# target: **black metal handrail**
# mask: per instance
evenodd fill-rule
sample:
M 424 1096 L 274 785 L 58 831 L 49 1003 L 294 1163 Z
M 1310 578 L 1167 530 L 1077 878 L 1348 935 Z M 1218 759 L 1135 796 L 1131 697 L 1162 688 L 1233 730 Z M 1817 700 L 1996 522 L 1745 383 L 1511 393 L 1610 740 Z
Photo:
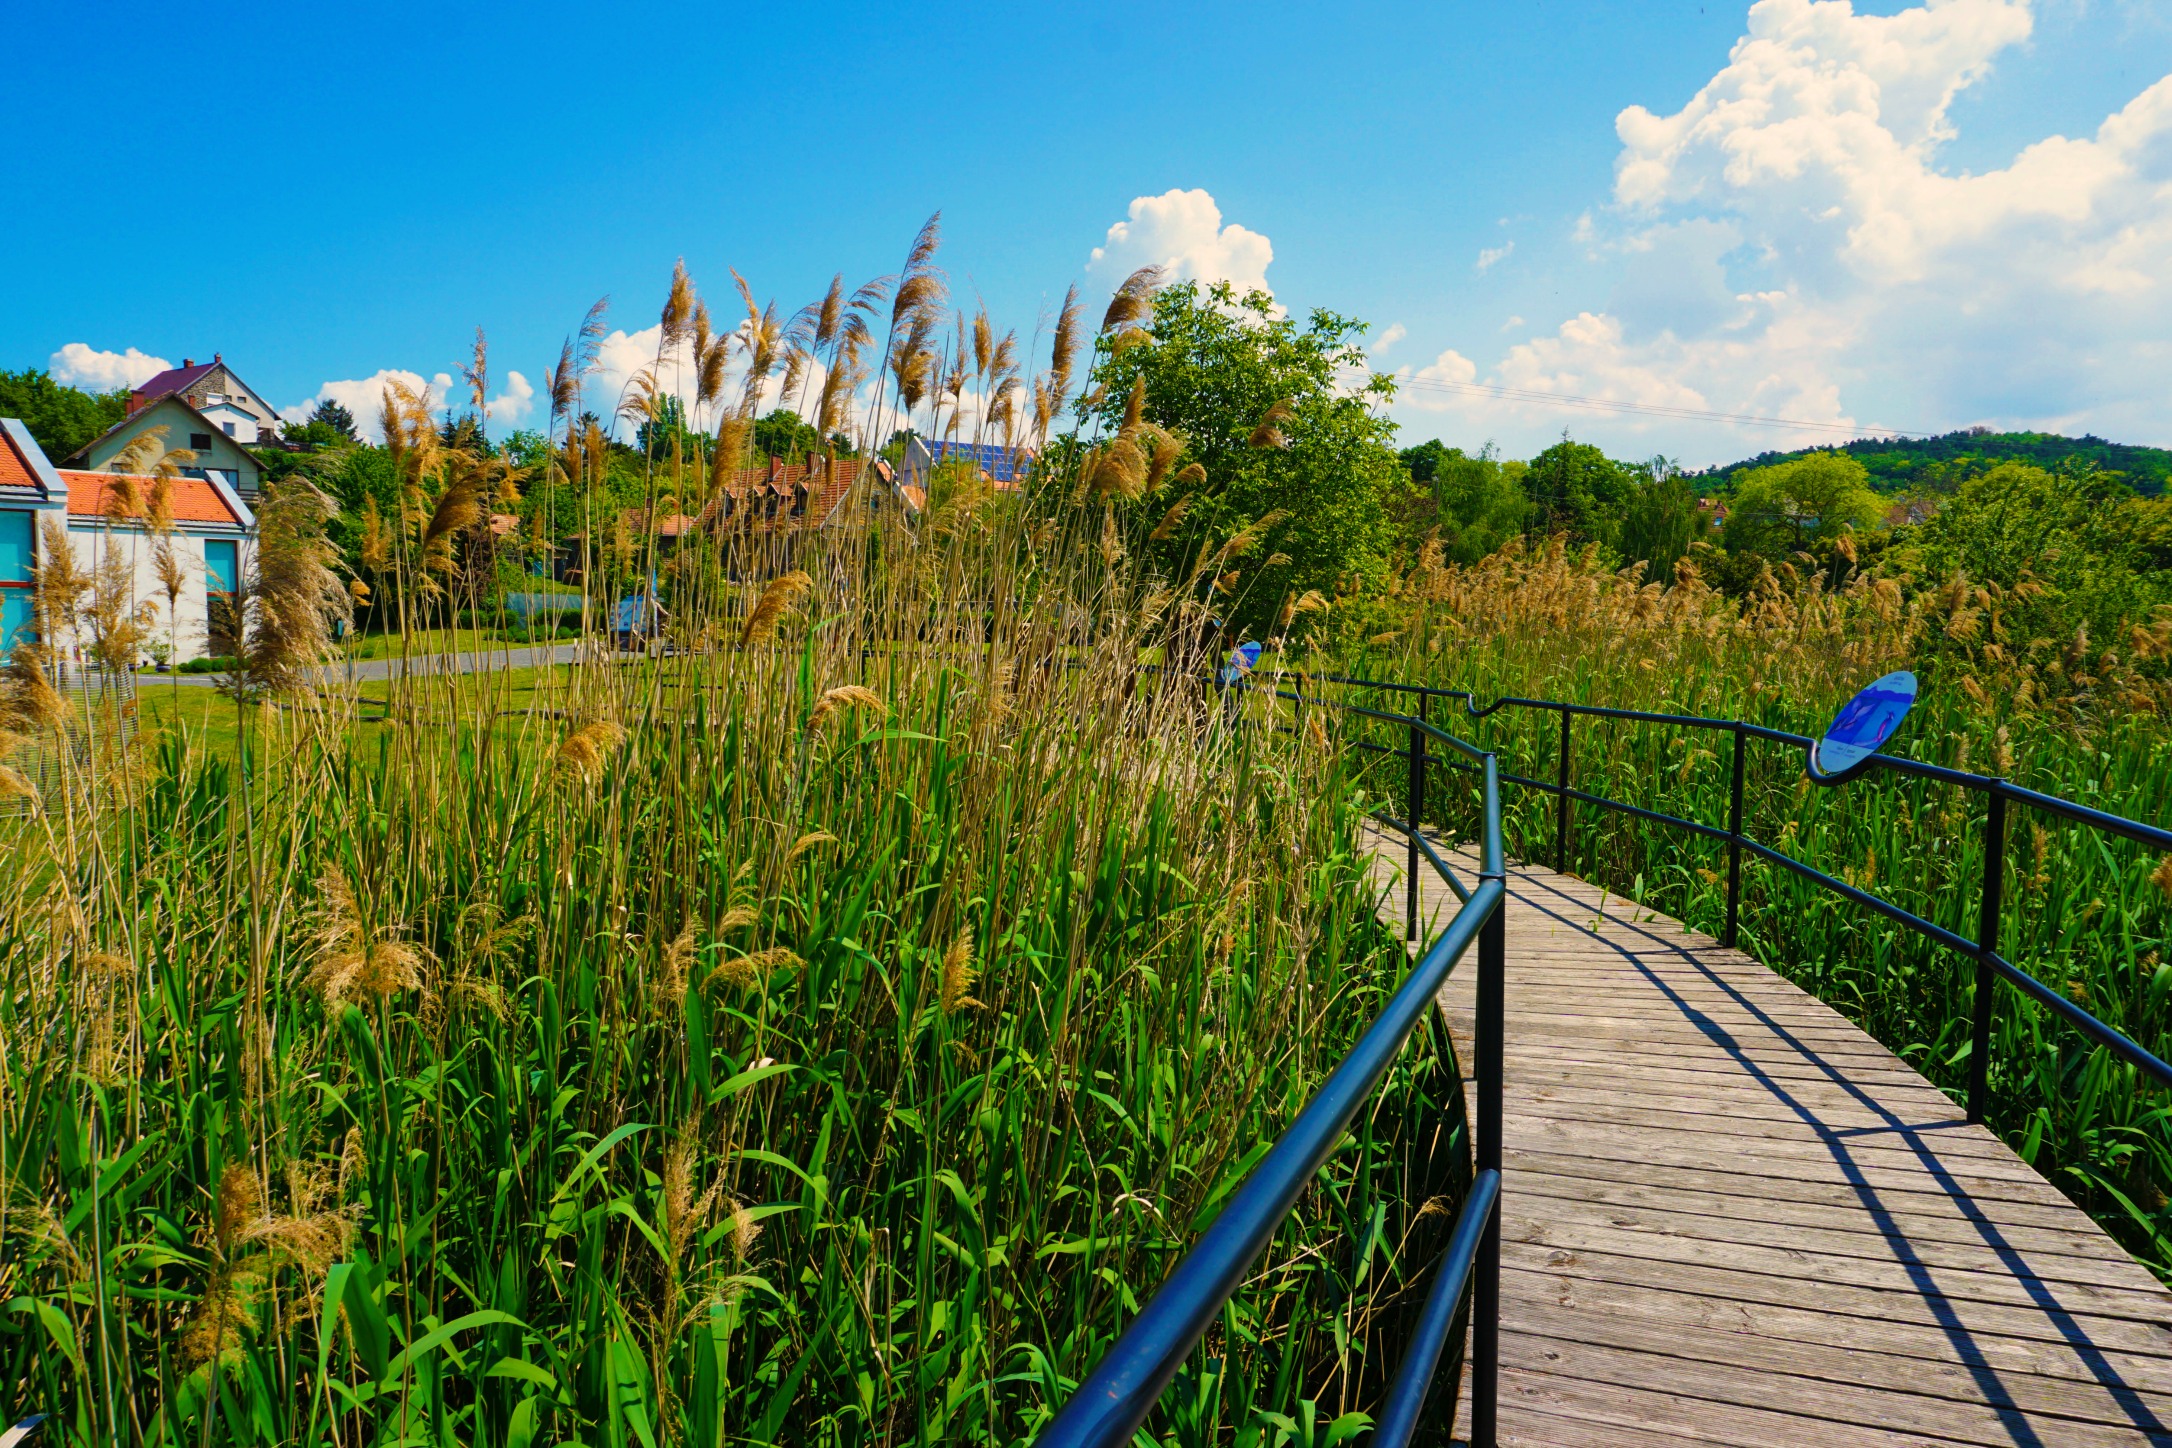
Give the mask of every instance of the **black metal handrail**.
M 1581 802 L 1689 831 L 1728 845 L 1727 901 L 1721 943 L 1730 947 L 1738 943 L 1742 854 L 1747 851 L 1977 962 L 1966 1106 L 1969 1121 L 1981 1124 L 1987 1109 L 1990 1036 L 1997 981 L 2004 981 L 2162 1084 L 2172 1085 L 2172 1064 L 1998 953 L 2009 803 L 2162 849 L 2172 849 L 2172 832 L 2013 784 L 2006 779 L 1884 754 L 1871 755 L 1872 768 L 1953 785 L 1986 796 L 1984 860 L 1975 940 L 1819 870 L 1745 834 L 1742 825 L 1745 742 L 1754 739 L 1808 750 L 1813 742 L 1808 736 L 1742 721 L 1504 695 L 1482 706 L 1472 691 L 1334 675 L 1314 675 L 1313 681 L 1406 694 L 1420 699 L 1461 699 L 1467 718 L 1484 718 L 1506 707 L 1559 713 L 1561 722 L 1556 781 L 1549 782 L 1501 772 L 1500 780 L 1556 795 L 1555 868 L 1565 870 L 1572 803 Z M 1699 729 L 1732 734 L 1729 820 L 1725 828 L 1665 814 L 1570 786 L 1571 722 L 1577 716 Z M 1805 769 L 1806 777 L 1826 788 L 1843 783 Z M 1387 750 L 1399 755 L 1417 750 Z
M 1494 1444 L 1497 1394 L 1502 1094 L 1506 891 L 1497 766 L 1493 755 L 1436 728 L 1423 718 L 1282 693 L 1302 707 L 1317 702 L 1407 727 L 1410 741 L 1413 822 L 1422 819 L 1428 737 L 1459 753 L 1482 780 L 1483 824 L 1477 884 L 1467 888 L 1414 825 L 1382 815 L 1373 818 L 1403 832 L 1410 842 L 1408 935 L 1417 938 L 1420 852 L 1463 903 L 1363 1035 L 1037 1440 L 1042 1448 L 1114 1448 L 1129 1443 L 1180 1366 L 1227 1303 L 1434 1002 L 1452 970 L 1474 942 L 1479 946 L 1475 1064 L 1478 1112 L 1472 1183 L 1440 1260 L 1414 1336 L 1383 1399 L 1373 1448 L 1402 1448 L 1414 1431 L 1461 1304 L 1470 1297 L 1471 1445 L 1481 1448 Z

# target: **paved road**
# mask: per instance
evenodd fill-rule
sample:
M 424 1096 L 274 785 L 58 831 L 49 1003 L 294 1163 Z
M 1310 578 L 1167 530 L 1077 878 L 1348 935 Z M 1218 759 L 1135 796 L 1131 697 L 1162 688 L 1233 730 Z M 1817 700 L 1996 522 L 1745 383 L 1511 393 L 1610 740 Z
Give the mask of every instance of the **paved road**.
M 488 650 L 342 662 L 327 670 L 330 679 L 357 682 L 384 681 L 404 674 L 410 675 L 463 674 L 492 669 L 512 669 L 573 662 L 581 646 L 577 642 L 543 647 L 510 647 Z M 160 675 L 139 672 L 136 685 L 139 691 L 176 684 L 189 687 L 216 687 L 222 676 L 215 674 Z

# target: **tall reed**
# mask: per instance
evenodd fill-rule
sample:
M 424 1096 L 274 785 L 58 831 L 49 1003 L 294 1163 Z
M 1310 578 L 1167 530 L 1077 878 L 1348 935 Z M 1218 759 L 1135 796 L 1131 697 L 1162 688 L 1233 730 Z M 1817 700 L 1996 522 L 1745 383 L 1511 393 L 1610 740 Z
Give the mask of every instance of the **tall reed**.
M 2165 682 L 2136 664 L 2163 650 L 2162 627 L 2136 628 L 2117 650 L 2075 639 L 2030 638 L 2003 625 L 2027 600 L 1959 578 L 1908 599 L 1892 582 L 1861 578 L 1836 591 L 1818 576 L 1781 569 L 1741 602 L 1717 594 L 1688 567 L 1665 584 L 1611 571 L 1558 545 L 1511 548 L 1468 569 L 1422 559 L 1383 606 L 1345 610 L 1342 654 L 1354 673 L 1469 689 L 1485 704 L 1506 694 L 1731 719 L 1817 736 L 1856 689 L 1894 668 L 1919 669 L 1925 689 L 1887 753 L 2008 778 L 2027 787 L 2161 825 L 2172 769 Z M 2172 1281 L 2172 1095 L 2004 985 L 1993 1015 L 1990 1124 L 2158 1274 Z M 2019 808 L 2009 814 L 2000 953 L 2161 1055 L 2172 1051 L 2172 870 L 2138 847 Z M 1744 832 L 1973 940 L 1984 869 L 1984 796 L 1879 770 L 1830 790 L 1807 781 L 1800 750 L 1751 740 L 1745 759 Z M 1743 946 L 1852 1018 L 1957 1098 L 1966 1090 L 1975 964 L 1780 868 L 1746 857 L 1741 914 Z M 1576 720 L 1568 768 L 1575 788 L 1725 828 L 1733 747 L 1726 735 L 1629 721 Z M 1678 830 L 1581 804 L 1573 807 L 1568 868 L 1716 934 L 1725 916 L 1725 848 Z M 1514 708 L 1448 726 L 1503 753 L 1504 769 L 1550 781 L 1559 763 L 1559 714 Z M 1518 854 L 1551 864 L 1557 821 L 1553 796 L 1510 787 L 1508 827 Z M 1444 822 L 1474 827 L 1468 791 L 1441 780 Z
M 81 770 L 8 830 L 0 935 L 0 1400 L 53 1413 L 58 1442 L 149 1444 L 917 1442 L 1029 1440 L 1375 1012 L 1404 969 L 1402 946 L 1378 927 L 1351 824 L 1359 783 L 1331 748 L 1235 729 L 1210 699 L 1137 669 L 1162 599 L 1092 547 L 1100 517 L 1038 519 L 982 497 L 916 534 L 896 524 L 789 537 L 729 529 L 671 573 L 676 654 L 636 661 L 595 654 L 543 677 L 550 708 L 515 709 L 507 677 L 415 675 L 381 721 L 359 722 L 342 685 L 297 663 L 317 640 L 290 615 L 231 756 L 184 732 L 140 745 L 141 788 L 123 795 Z M 1426 1036 L 1405 1058 L 1168 1396 L 1158 1429 L 1170 1443 L 1277 1442 L 1278 1423 L 1348 1417 L 1370 1405 L 1466 1170 L 1460 1092 L 1444 1040 Z M 428 580 L 430 510 L 418 496 L 386 568 Z M 282 566 L 295 589 L 333 607 L 315 554 Z

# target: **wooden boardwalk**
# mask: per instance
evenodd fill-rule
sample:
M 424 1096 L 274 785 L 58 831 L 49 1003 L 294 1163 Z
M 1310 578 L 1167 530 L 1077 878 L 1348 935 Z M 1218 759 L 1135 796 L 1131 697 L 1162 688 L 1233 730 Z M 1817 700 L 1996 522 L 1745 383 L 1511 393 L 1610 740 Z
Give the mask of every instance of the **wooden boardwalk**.
M 1865 1032 L 1746 956 L 1578 880 L 1538 868 L 1512 867 L 1508 883 L 1500 1442 L 1580 1448 L 1655 1448 L 1659 1445 L 2172 1445 L 2172 1295 L 2031 1168 Z M 1382 916 L 1402 930 L 1404 841 L 1382 830 L 1374 847 Z M 1470 1062 L 1475 948 L 1452 977 L 1441 1001 L 1465 1063 Z M 1450 917 L 1458 902 L 1421 862 L 1421 933 Z

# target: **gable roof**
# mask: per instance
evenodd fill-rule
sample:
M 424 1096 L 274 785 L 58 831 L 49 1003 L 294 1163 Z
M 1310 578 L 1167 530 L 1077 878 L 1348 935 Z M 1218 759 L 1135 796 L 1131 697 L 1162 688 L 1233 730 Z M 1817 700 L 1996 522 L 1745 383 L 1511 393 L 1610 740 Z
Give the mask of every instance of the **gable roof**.
M 223 368 L 230 376 L 235 387 L 266 409 L 275 422 L 276 412 L 267 401 L 236 374 L 230 365 L 223 363 L 223 354 L 215 352 L 210 362 L 199 364 L 190 359 L 178 368 L 170 368 L 155 375 L 131 391 L 127 411 L 134 413 L 165 397 L 186 390 L 215 370 Z
M 695 522 L 704 529 L 730 525 L 740 514 L 736 505 L 728 516 L 723 509 L 727 498 L 735 505 L 774 498 L 780 502 L 793 501 L 804 488 L 807 496 L 800 512 L 768 515 L 749 520 L 746 525 L 777 532 L 821 528 L 830 521 L 868 465 L 862 458 L 818 459 L 811 464 L 788 463 L 772 458 L 765 464 L 738 469 Z
M 176 522 L 206 524 L 237 528 L 248 527 L 248 521 L 224 490 L 209 480 L 183 477 L 171 480 L 169 494 L 171 512 Z M 159 481 L 147 475 L 126 475 L 63 469 L 59 473 L 67 488 L 68 516 L 104 518 L 117 490 L 116 485 L 123 476 L 131 477 L 147 497 Z
M 19 420 L 0 417 L 0 487 L 26 489 L 48 499 L 60 496 L 64 486 L 39 445 Z
M 131 425 L 145 410 L 164 402 L 171 402 L 202 423 L 215 440 L 229 442 L 247 458 L 247 448 L 235 438 L 227 436 L 219 424 L 207 416 L 181 395 L 175 393 L 150 400 L 63 460 L 72 463 L 85 458 L 101 443 Z
M 171 368 L 156 374 L 131 392 L 129 407 L 131 413 L 163 397 L 187 388 L 216 368 L 223 365 L 223 359 L 216 353 L 212 361 L 200 364 L 190 363 L 178 368 Z

